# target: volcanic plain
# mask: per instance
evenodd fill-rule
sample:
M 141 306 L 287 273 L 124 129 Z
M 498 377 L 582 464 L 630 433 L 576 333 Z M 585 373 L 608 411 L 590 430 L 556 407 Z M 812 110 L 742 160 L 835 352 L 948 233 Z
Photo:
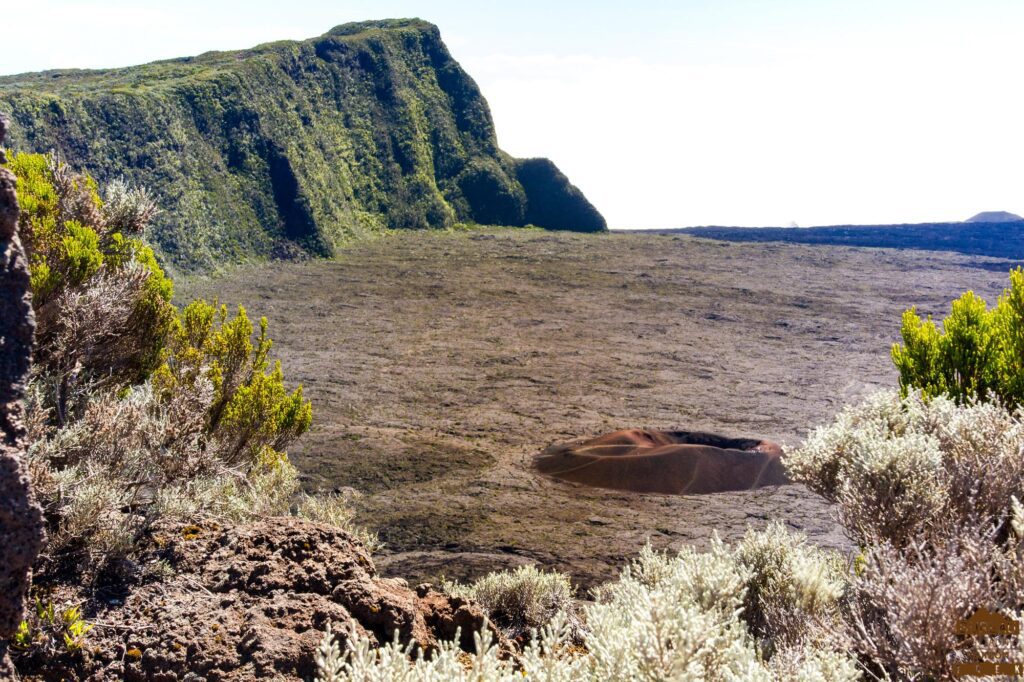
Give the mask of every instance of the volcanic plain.
M 1006 283 L 1011 261 L 941 252 L 767 243 L 729 243 L 676 234 L 618 233 L 589 235 L 521 229 L 485 229 L 468 231 L 394 233 L 350 246 L 335 260 L 276 262 L 238 267 L 216 276 L 179 280 L 178 301 L 199 297 L 244 305 L 252 316 L 266 316 L 289 383 L 302 383 L 314 406 L 314 428 L 289 452 L 310 490 L 352 492 L 358 520 L 386 543 L 374 560 L 383 572 L 416 582 L 444 576 L 463 579 L 528 562 L 568 572 L 583 589 L 612 578 L 647 541 L 658 549 L 707 544 L 714 532 L 727 541 L 778 518 L 819 545 L 850 549 L 829 504 L 799 485 L 771 486 L 750 491 L 694 495 L 639 494 L 588 487 L 547 478 L 532 470 L 531 459 L 550 445 L 627 428 L 716 432 L 731 437 L 767 439 L 795 448 L 813 427 L 828 422 L 843 405 L 897 381 L 888 355 L 906 307 L 944 317 L 952 299 L 968 288 L 993 302 Z

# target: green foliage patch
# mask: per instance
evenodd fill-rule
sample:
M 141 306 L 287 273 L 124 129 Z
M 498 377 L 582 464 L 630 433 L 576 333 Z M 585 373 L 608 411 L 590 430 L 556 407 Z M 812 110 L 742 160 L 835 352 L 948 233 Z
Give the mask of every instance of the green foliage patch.
M 169 401 L 177 391 L 193 390 L 198 379 L 205 378 L 213 384 L 214 397 L 207 411 L 207 432 L 225 443 L 221 457 L 227 465 L 245 462 L 252 466 L 286 457 L 281 449 L 308 429 L 312 419 L 311 404 L 304 399 L 301 385 L 290 393 L 285 389 L 280 361 L 269 370 L 268 355 L 273 343 L 267 335 L 267 319 L 260 318 L 259 333 L 254 340 L 254 329 L 243 307 L 239 306 L 237 316 L 230 318 L 226 307 L 197 300 L 185 307 L 174 323 L 164 353 L 164 361 L 153 377 L 154 388 Z
M 1024 270 L 1018 268 L 1010 272 L 1010 285 L 992 308 L 970 290 L 953 302 L 950 315 L 943 320 L 940 328 L 930 316 L 922 320 L 914 308 L 903 313 L 901 333 L 904 344 L 893 344 L 892 359 L 899 372 L 900 387 L 904 394 L 913 389 L 919 389 L 925 397 L 947 395 L 961 403 L 973 399 L 997 399 L 1011 409 L 1024 404 Z
M 52 155 L 13 153 L 7 166 L 15 175 L 20 208 L 19 233 L 30 264 L 30 283 L 38 326 L 36 360 L 41 372 L 57 375 L 83 371 L 95 378 L 105 374 L 111 382 L 129 383 L 145 378 L 157 365 L 160 349 L 174 319 L 173 284 L 159 265 L 151 248 L 142 241 L 142 232 L 155 209 L 145 192 L 133 191 L 122 182 L 111 185 L 108 203 L 101 198 L 98 184 L 90 175 L 74 172 L 64 163 Z M 85 334 L 96 336 L 94 347 L 75 338 Z M 96 298 L 102 290 L 105 299 Z

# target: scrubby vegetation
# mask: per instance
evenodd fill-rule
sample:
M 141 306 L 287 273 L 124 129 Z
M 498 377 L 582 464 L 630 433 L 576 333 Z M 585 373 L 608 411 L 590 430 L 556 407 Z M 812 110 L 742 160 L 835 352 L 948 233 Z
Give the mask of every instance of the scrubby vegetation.
M 12 116 L 11 147 L 26 151 L 57 150 L 104 181 L 124 176 L 151 188 L 166 211 L 155 219 L 152 239 L 164 257 L 181 269 L 214 268 L 226 261 L 306 254 L 326 255 L 350 239 L 390 228 L 436 228 L 466 222 L 595 231 L 605 229 L 604 219 L 550 162 L 520 162 L 499 151 L 489 108 L 477 86 L 449 54 L 436 27 L 420 20 L 393 20 L 344 25 L 304 42 L 281 41 L 238 52 L 220 52 L 115 70 L 50 72 L 0 78 L 0 109 Z
M 574 603 L 575 591 L 568 577 L 556 572 L 545 572 L 532 565 L 525 565 L 514 570 L 492 573 L 468 585 L 457 582 L 443 582 L 442 587 L 447 593 L 475 601 L 485 609 L 494 623 L 509 637 L 514 639 L 529 635 L 551 621 L 554 616 L 560 613 L 565 614 L 570 624 L 575 623 Z
M 851 558 L 820 550 L 776 522 L 729 547 L 715 539 L 707 552 L 688 548 L 673 556 L 645 548 L 615 581 L 594 590 L 592 603 L 579 605 L 568 577 L 527 567 L 444 588 L 479 603 L 518 650 L 492 641 L 486 630 L 477 634 L 477 654 L 466 655 L 453 640 L 431 654 L 350 631 L 341 644 L 328 629 L 317 662 L 322 680 L 595 680 L 618 679 L 767 680 L 950 679 L 960 663 L 987 660 L 1024 664 L 1024 647 L 1018 636 L 964 636 L 959 626 L 980 608 L 1020 621 L 1024 613 L 1024 424 L 1020 395 L 1024 272 L 1017 270 L 995 309 L 969 293 L 957 301 L 941 329 L 910 311 L 904 320 L 904 345 L 893 349 L 902 389 L 883 392 L 841 412 L 833 424 L 816 429 L 786 460 L 793 477 L 836 504 L 841 522 L 860 549 Z M 352 516 L 345 497 L 302 495 L 286 450 L 310 426 L 311 409 L 300 388 L 288 391 L 280 365 L 272 362 L 267 322 L 201 299 L 179 310 L 171 304 L 172 286 L 142 236 L 156 209 L 148 193 L 119 180 L 104 188 L 51 157 L 18 154 L 11 159 L 25 207 L 20 228 L 29 255 L 39 334 L 27 408 L 30 474 L 46 513 L 50 543 L 35 572 L 37 587 L 73 576 L 91 583 L 160 580 L 161 565 L 139 566 L 135 552 L 141 539 L 162 521 L 247 520 L 292 513 L 351 530 Z M 35 606 L 13 640 L 14 648 L 40 657 L 83 648 L 91 627 L 77 606 L 56 605 L 37 588 Z
M 858 652 L 870 668 L 905 678 L 948 679 L 957 662 L 992 660 L 1023 662 L 1022 650 L 1014 638 L 965 638 L 957 634 L 957 624 L 981 608 L 1019 619 L 1024 615 L 1024 551 L 1019 500 L 1024 496 L 1024 423 L 1021 412 L 1010 413 L 995 403 L 958 404 L 943 395 L 925 401 L 918 393 L 902 398 L 894 391 L 875 395 L 862 404 L 845 410 L 833 425 L 816 430 L 801 449 L 789 454 L 789 465 L 796 478 L 838 504 L 841 521 L 862 548 L 846 595 L 844 636 L 850 649 Z
M 969 291 L 953 303 L 950 315 L 943 320 L 941 331 L 930 316 L 923 321 L 913 308 L 905 312 L 901 331 L 904 345 L 895 344 L 892 351 L 893 360 L 900 373 L 900 384 L 905 394 L 911 388 L 920 390 L 924 396 L 947 395 L 960 402 L 974 398 L 997 399 L 1011 409 L 1024 403 L 1024 271 L 1019 267 L 1010 273 L 1010 285 L 991 310 L 983 299 Z
M 859 674 L 854 661 L 829 647 L 827 631 L 816 630 L 810 623 L 828 623 L 829 614 L 836 612 L 842 584 L 835 560 L 805 546 L 803 539 L 776 526 L 761 534 L 751 533 L 733 550 L 716 540 L 708 553 L 687 549 L 673 557 L 647 548 L 623 571 L 619 580 L 596 591 L 596 601 L 582 609 L 582 627 L 565 611 L 550 614 L 518 659 L 503 658 L 488 637 L 478 635 L 476 656 L 467 664 L 452 645 L 427 660 L 417 657 L 410 667 L 408 652 L 394 643 L 376 652 L 367 638 L 350 639 L 346 656 L 327 632 L 319 660 L 320 680 L 601 680 L 854 680 Z M 522 571 L 482 580 L 478 585 L 517 589 L 524 610 L 542 613 L 548 607 L 555 578 L 538 571 Z M 767 621 L 758 610 L 772 614 Z
M 171 303 L 173 288 L 142 236 L 157 209 L 147 192 L 118 179 L 103 189 L 53 156 L 16 154 L 10 160 L 22 207 L 19 229 L 29 260 L 37 336 L 27 404 L 28 464 L 35 492 L 45 510 L 49 542 L 36 570 L 36 583 L 59 580 L 67 571 L 91 580 L 140 578 L 145 570 L 132 560 L 139 541 L 158 521 L 208 518 L 238 520 L 297 513 L 352 529 L 352 515 L 343 496 L 316 498 L 300 493 L 297 474 L 285 451 L 311 425 L 311 408 L 300 387 L 288 392 L 280 364 L 270 362 L 271 343 L 265 318 L 256 327 L 241 306 L 233 316 L 225 306 L 198 300 L 179 310 Z M 26 633 L 52 631 L 59 620 L 42 607 Z M 48 638 L 25 634 L 29 645 Z
M 16 176 L 20 208 L 19 231 L 30 265 L 32 301 L 38 327 L 33 359 L 38 388 L 47 394 L 47 402 L 54 407 L 56 423 L 63 424 L 74 416 L 83 390 L 119 387 L 144 380 L 157 366 L 163 341 L 174 322 L 173 286 L 142 239 L 144 229 L 157 210 L 148 194 L 119 180 L 108 186 L 105 199 L 101 199 L 96 182 L 87 175 L 79 174 L 54 157 L 35 154 L 13 154 L 8 165 Z
M 833 425 L 815 430 L 801 448 L 789 454 L 787 464 L 793 474 L 815 491 L 838 504 L 843 524 L 861 545 L 888 543 L 902 548 L 921 538 L 958 535 L 965 528 L 993 527 L 1003 535 L 1008 532 L 1014 495 L 1021 500 L 1024 493 L 1024 426 L 1019 413 L 1011 413 L 995 403 L 958 404 L 943 395 L 927 400 L 915 393 L 903 399 L 894 391 L 877 394 L 859 405 L 845 409 Z

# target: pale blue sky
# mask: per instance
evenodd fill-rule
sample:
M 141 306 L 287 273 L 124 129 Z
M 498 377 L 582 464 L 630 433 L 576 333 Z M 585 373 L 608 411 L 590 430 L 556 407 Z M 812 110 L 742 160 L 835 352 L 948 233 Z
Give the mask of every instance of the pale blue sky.
M 176 2 L 36 0 L 5 7 L 0 74 L 52 68 L 119 66 L 287 38 L 309 38 L 343 22 L 375 18 L 416 16 L 436 23 L 454 55 L 477 81 L 492 107 L 501 145 L 516 156 L 550 156 L 588 195 L 614 227 L 668 227 L 703 224 L 761 225 L 902 222 L 961 219 L 981 210 L 1024 212 L 1024 92 L 1021 85 L 1024 3 L 1019 0 L 844 0 L 737 0 L 657 2 L 377 2 L 180 0 Z

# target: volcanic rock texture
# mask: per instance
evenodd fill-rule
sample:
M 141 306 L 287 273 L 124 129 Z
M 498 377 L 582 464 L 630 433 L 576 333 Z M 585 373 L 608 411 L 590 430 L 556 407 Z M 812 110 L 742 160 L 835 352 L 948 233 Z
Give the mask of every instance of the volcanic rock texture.
M 43 533 L 41 510 L 33 499 L 23 462 L 22 439 L 24 435 L 22 401 L 26 376 L 30 365 L 34 323 L 29 293 L 29 275 L 24 253 L 17 232 L 18 209 L 13 174 L 0 167 L 0 427 L 2 434 L 0 445 L 0 679 L 11 673 L 5 644 L 22 619 L 24 598 L 28 585 L 31 566 L 41 548 Z M 6 133 L 6 121 L 0 117 L 0 145 Z M 6 161 L 0 150 L 0 163 Z

